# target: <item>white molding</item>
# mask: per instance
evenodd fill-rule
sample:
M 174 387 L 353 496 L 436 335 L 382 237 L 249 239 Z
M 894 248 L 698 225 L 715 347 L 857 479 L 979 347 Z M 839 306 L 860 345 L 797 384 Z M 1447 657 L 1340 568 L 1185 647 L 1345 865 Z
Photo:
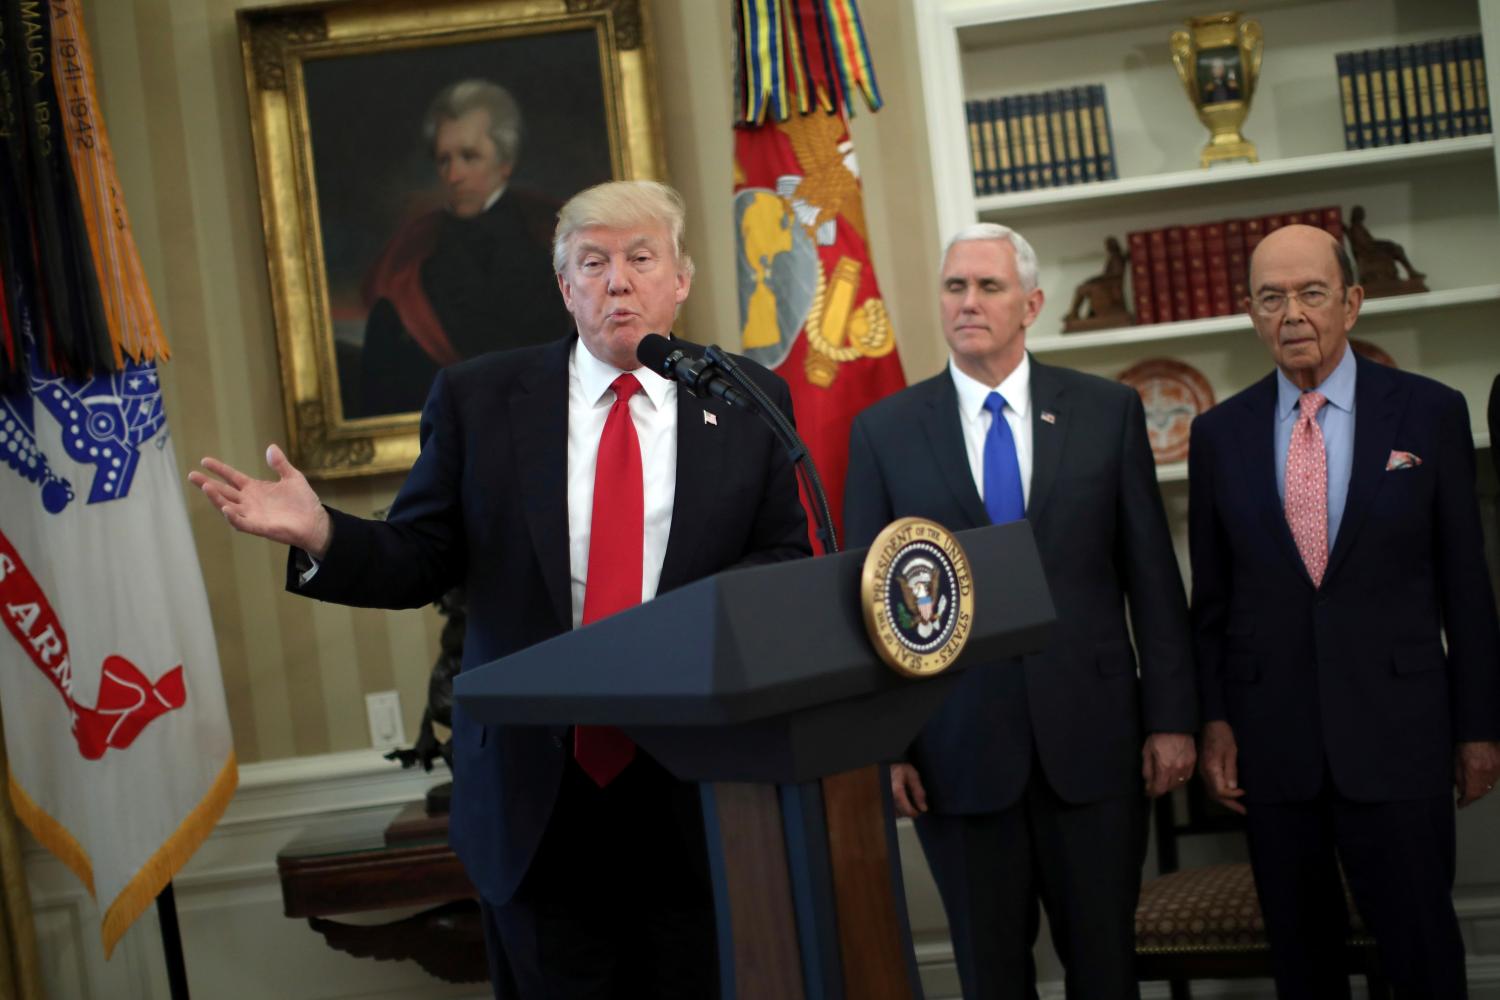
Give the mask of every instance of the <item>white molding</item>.
M 938 228 L 944 238 L 977 218 L 969 164 L 967 128 L 964 119 L 964 89 L 956 23 L 941 0 L 921 0 L 915 14 L 927 137 Z
M 360 750 L 264 761 L 241 765 L 239 772 L 239 792 L 258 791 L 276 787 L 304 785 L 311 781 L 360 777 L 387 777 L 392 773 L 424 774 L 426 772 L 401 769 L 397 763 L 383 759 L 385 751 L 371 749 Z

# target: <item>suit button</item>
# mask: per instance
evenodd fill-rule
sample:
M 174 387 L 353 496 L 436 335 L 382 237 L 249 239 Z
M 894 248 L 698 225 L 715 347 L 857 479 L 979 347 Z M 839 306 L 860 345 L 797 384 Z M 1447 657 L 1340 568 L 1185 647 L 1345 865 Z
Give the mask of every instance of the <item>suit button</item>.
M 563 741 L 561 737 L 555 735 L 551 738 L 554 748 L 561 750 L 563 747 Z

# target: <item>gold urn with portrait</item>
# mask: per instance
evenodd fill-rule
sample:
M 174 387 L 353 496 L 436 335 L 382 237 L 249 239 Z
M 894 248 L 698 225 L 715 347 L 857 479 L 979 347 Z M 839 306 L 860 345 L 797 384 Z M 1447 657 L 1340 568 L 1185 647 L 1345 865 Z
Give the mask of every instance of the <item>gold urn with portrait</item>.
M 1256 148 L 1241 132 L 1260 73 L 1263 50 L 1263 33 L 1258 21 L 1242 18 L 1238 12 L 1226 12 L 1188 19 L 1188 29 L 1173 31 L 1169 42 L 1176 70 L 1200 119 L 1212 134 L 1200 155 L 1200 166 L 1206 168 L 1217 162 L 1241 160 L 1258 161 Z

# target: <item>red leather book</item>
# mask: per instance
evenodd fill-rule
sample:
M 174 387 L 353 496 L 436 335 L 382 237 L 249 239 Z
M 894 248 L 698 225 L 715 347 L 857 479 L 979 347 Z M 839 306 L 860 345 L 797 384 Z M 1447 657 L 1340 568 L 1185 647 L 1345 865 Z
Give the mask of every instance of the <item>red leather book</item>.
M 1213 315 L 1205 237 L 1205 225 L 1192 225 L 1183 228 L 1191 314 L 1194 319 L 1208 318 Z
M 1130 258 L 1130 268 L 1135 324 L 1140 325 L 1156 323 L 1151 278 L 1151 265 L 1149 253 L 1148 235 L 1146 231 L 1138 231 L 1127 234 Z
M 1228 265 L 1225 226 L 1223 222 L 1204 225 L 1204 240 L 1207 257 L 1208 285 L 1212 316 L 1219 316 L 1232 313 L 1230 277 Z
M 1318 224 L 1342 244 L 1344 240 L 1344 230 L 1341 209 L 1335 205 L 1318 210 L 1320 220 Z
M 1157 323 L 1171 322 L 1178 318 L 1174 311 L 1174 298 L 1172 293 L 1171 276 L 1165 228 L 1147 232 L 1151 270 L 1152 292 L 1155 307 L 1154 312 Z
M 1248 255 L 1246 249 L 1246 229 L 1248 220 L 1232 219 L 1224 223 L 1229 289 L 1231 313 L 1242 312 L 1244 299 L 1248 296 Z
M 1247 260 L 1266 233 L 1264 219 L 1260 218 L 1243 219 L 1244 229 L 1244 241 Z
M 1191 287 L 1187 256 L 1184 227 L 1174 226 L 1166 229 L 1167 256 L 1173 315 L 1177 321 L 1193 317 Z

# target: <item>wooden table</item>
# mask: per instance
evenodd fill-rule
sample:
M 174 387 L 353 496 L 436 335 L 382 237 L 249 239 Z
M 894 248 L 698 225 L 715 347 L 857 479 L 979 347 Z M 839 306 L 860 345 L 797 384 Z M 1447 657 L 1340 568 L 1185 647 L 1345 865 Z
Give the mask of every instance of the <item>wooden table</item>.
M 485 982 L 488 978 L 477 894 L 447 843 L 447 817 L 425 817 L 422 803 L 412 803 L 379 835 L 338 840 L 298 840 L 278 853 L 277 862 L 286 916 L 305 919 L 336 949 L 356 956 L 387 960 L 412 959 L 433 976 L 454 983 Z M 383 924 L 346 924 L 329 918 L 347 914 L 424 906 L 422 912 Z

